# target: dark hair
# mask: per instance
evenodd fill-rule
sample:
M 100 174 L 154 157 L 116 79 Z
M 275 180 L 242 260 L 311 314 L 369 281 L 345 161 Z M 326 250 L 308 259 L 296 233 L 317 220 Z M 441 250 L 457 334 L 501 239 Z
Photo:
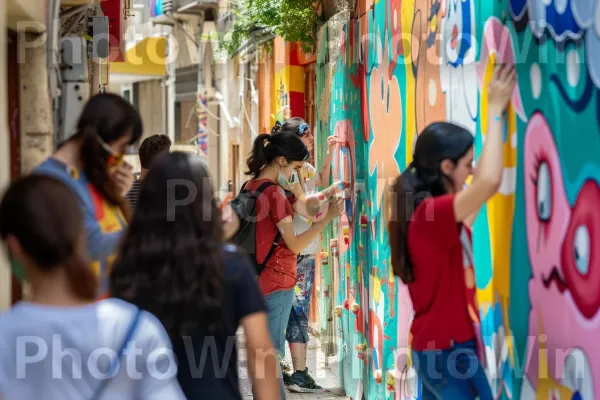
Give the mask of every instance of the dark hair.
M 91 269 L 89 258 L 85 250 L 85 237 L 80 204 L 71 190 L 62 182 L 47 176 L 32 174 L 14 181 L 7 190 L 0 204 L 0 235 L 4 241 L 11 235 L 18 240 L 22 248 L 41 270 L 48 271 L 64 268 L 71 288 L 81 299 L 94 300 L 98 293 L 98 281 Z
M 222 267 L 223 225 L 220 211 L 215 200 L 207 167 L 200 156 L 177 152 L 160 155 L 141 185 L 138 202 L 110 277 L 111 294 L 146 309 L 156 315 L 164 325 L 171 337 L 189 335 L 202 328 L 212 330 L 220 324 L 222 319 L 223 284 Z
M 310 125 L 308 125 L 304 119 L 300 117 L 294 117 L 287 120 L 281 125 L 277 131 L 277 133 L 281 133 L 286 132 L 295 134 L 299 136 L 303 136 L 306 131 L 310 129 Z
M 388 227 L 394 272 L 406 284 L 414 282 L 414 276 L 407 243 L 408 224 L 416 207 L 428 196 L 436 197 L 447 193 L 447 185 L 451 183 L 450 178 L 444 175 L 441 169 L 442 160 L 449 160 L 456 164 L 472 147 L 474 140 L 472 134 L 464 128 L 450 123 L 438 122 L 430 125 L 418 136 L 412 161 L 397 179 L 392 188 L 395 199 L 391 205 L 391 216 Z
M 172 144 L 171 139 L 167 135 L 161 134 L 159 135 L 154 135 L 146 138 L 142 143 L 139 149 L 139 155 L 141 167 L 145 169 L 149 169 L 156 156 L 161 153 L 169 150 Z
M 108 144 L 122 137 L 127 133 L 131 133 L 132 137 L 128 144 L 136 143 L 142 135 L 142 122 L 139 114 L 133 106 L 122 97 L 114 94 L 105 93 L 96 95 L 90 99 L 84 108 L 78 122 L 75 139 L 81 138 L 80 158 L 87 178 L 104 199 L 113 206 L 118 206 L 128 221 L 129 219 L 129 209 L 126 201 L 119 192 L 114 182 L 109 176 L 108 165 L 109 154 L 98 138 Z
M 285 132 L 281 132 L 273 135 L 264 134 L 260 135 L 255 139 L 251 153 L 247 161 L 248 170 L 246 174 L 255 177 L 259 175 L 263 167 L 269 164 L 279 157 L 284 157 L 288 162 L 301 161 L 306 161 L 310 154 L 306 146 L 296 134 Z

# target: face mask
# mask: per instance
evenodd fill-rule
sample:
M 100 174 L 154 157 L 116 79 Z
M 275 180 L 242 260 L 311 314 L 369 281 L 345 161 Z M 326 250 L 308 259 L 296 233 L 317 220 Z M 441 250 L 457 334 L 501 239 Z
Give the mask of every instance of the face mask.
M 293 184 L 295 181 L 295 172 L 293 172 L 289 179 L 285 177 L 281 170 L 282 167 L 280 165 L 279 169 L 278 182 L 277 182 L 281 187 L 286 188 Z
M 9 258 L 11 266 L 11 270 L 17 279 L 21 282 L 25 280 L 25 272 L 23 267 L 19 261 L 11 255 L 9 255 Z

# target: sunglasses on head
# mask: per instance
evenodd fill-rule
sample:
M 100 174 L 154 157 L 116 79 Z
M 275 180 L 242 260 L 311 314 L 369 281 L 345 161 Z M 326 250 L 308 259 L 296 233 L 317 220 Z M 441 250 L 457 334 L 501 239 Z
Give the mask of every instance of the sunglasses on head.
M 305 136 L 306 134 L 310 132 L 310 126 L 306 123 L 302 123 L 298 128 L 298 135 L 301 137 Z

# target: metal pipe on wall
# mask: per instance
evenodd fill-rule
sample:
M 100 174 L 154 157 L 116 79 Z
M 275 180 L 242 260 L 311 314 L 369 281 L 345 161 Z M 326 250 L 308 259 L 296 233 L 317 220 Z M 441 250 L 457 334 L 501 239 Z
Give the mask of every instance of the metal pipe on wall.
M 58 144 L 58 138 L 60 134 L 60 100 L 59 89 L 61 80 L 60 73 L 60 0 L 47 0 L 47 30 L 46 51 L 48 74 L 48 84 L 51 102 L 53 132 L 55 136 L 54 141 L 54 147 Z

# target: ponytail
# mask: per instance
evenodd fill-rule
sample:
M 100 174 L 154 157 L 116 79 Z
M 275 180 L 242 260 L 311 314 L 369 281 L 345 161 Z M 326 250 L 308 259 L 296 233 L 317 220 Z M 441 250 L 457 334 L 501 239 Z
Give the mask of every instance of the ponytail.
M 433 168 L 424 168 L 416 165 L 414 161 L 408 165 L 406 169 L 397 179 L 392 187 L 391 217 L 388 223 L 388 230 L 394 274 L 399 277 L 406 285 L 415 281 L 414 273 L 407 243 L 408 227 L 414 211 L 426 197 L 439 196 L 446 193 L 445 182 L 446 178 L 441 171 L 439 165 Z
M 98 297 L 99 281 L 98 279 L 90 267 L 89 262 L 77 253 L 72 253 L 63 263 L 67 277 L 68 283 L 74 293 L 81 298 L 87 300 L 94 300 Z
M 106 202 L 107 201 L 110 205 L 118 207 L 127 222 L 129 222 L 131 213 L 127 202 L 124 197 L 120 194 L 114 180 L 109 176 L 108 163 L 109 155 L 98 139 L 99 137 L 94 126 L 87 126 L 80 134 L 81 138 L 80 157 L 82 161 L 84 173 L 90 182 Z
M 388 233 L 391 251 L 391 258 L 394 274 L 400 278 L 404 284 L 409 284 L 415 281 L 413 269 L 408 250 L 407 236 L 409 215 L 408 214 L 406 204 L 406 194 L 410 192 L 410 184 L 406 182 L 405 176 L 406 171 L 398 177 L 392 186 L 391 209 L 391 217 L 388 223 Z
M 266 153 L 267 153 L 267 148 L 270 144 L 271 135 L 265 134 L 261 134 L 255 139 L 251 153 L 246 162 L 248 168 L 247 175 L 250 175 L 255 178 L 259 175 L 263 167 L 269 163 Z
M 278 157 L 284 157 L 288 162 L 299 161 L 306 161 L 310 154 L 307 148 L 299 137 L 294 134 L 281 132 L 274 135 L 262 134 L 255 139 L 251 153 L 246 162 L 248 169 L 246 174 L 256 178 L 264 167 L 272 162 Z

